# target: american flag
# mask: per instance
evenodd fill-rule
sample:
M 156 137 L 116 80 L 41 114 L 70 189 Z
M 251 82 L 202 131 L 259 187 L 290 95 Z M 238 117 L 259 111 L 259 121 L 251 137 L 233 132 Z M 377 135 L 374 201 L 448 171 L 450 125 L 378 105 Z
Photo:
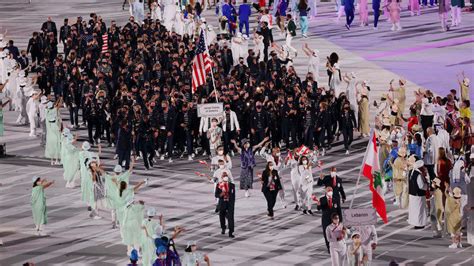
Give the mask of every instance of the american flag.
M 106 33 L 102 35 L 103 44 L 102 47 L 102 53 L 104 53 L 108 51 L 108 34 Z
M 204 33 L 205 32 L 201 31 L 199 40 L 197 48 L 195 52 L 195 56 L 193 60 L 192 71 L 192 92 L 195 93 L 198 87 L 206 83 L 206 75 L 211 71 L 212 67 L 212 61 L 208 52 L 206 48 L 204 37 Z

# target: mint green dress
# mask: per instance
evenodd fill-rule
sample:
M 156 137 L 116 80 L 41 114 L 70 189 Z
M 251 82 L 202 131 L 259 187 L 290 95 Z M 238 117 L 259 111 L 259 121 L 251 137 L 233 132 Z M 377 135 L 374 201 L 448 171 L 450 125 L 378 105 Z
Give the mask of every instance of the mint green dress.
M 32 191 L 31 200 L 32 211 L 34 224 L 36 225 L 47 224 L 47 218 L 46 199 L 44 191 L 44 187 L 40 185 L 33 187 Z
M 92 152 L 86 151 L 80 151 L 79 154 L 80 169 L 81 181 L 81 197 L 84 202 L 90 206 L 94 208 L 95 206 L 94 193 L 93 191 L 94 187 L 92 179 L 92 175 L 89 168 L 86 164 L 86 159 L 92 160 L 97 158 L 96 154 Z
M 121 229 L 122 243 L 126 245 L 140 245 L 141 241 L 141 230 L 142 232 L 141 226 L 144 215 L 144 206 L 138 203 L 134 203 L 129 206 L 126 205 L 122 207 L 123 211 L 123 219 L 120 228 Z
M 124 181 L 128 184 L 129 183 L 130 171 L 126 171 L 126 172 L 116 176 L 112 174 L 106 174 L 105 177 L 105 182 L 106 200 L 108 208 L 113 209 L 117 209 L 121 206 L 120 201 L 119 189 L 118 186 L 111 180 L 115 177 L 116 178 L 118 183 Z
M 45 157 L 51 159 L 60 159 L 61 143 L 60 122 L 57 109 L 53 108 L 54 109 L 46 109 L 46 140 L 45 153 Z
M 3 136 L 4 134 L 4 123 L 3 119 L 4 121 L 3 114 L 3 109 L 0 109 L 0 136 Z M 2 104 L 0 99 L 0 105 Z
M 72 140 L 67 138 L 63 138 L 62 147 L 62 155 L 63 153 L 61 160 L 63 164 L 63 169 L 64 171 L 63 176 L 65 180 L 65 181 L 69 182 L 73 181 L 80 169 L 79 152 L 79 150 L 72 144 Z
M 146 228 L 142 229 L 141 240 L 142 256 L 142 260 L 143 266 L 152 266 L 156 259 L 157 259 L 155 243 L 154 242 L 153 235 L 156 234 L 157 230 L 160 226 L 159 222 L 155 220 L 147 218 L 143 220 L 142 225 Z M 146 229 L 147 234 L 145 232 Z
M 118 193 L 119 196 L 116 201 L 115 204 L 117 212 L 117 219 L 121 227 L 123 225 L 124 221 L 126 207 L 127 203 L 133 199 L 134 197 L 134 192 L 133 188 L 127 188 L 122 192 L 122 196 Z

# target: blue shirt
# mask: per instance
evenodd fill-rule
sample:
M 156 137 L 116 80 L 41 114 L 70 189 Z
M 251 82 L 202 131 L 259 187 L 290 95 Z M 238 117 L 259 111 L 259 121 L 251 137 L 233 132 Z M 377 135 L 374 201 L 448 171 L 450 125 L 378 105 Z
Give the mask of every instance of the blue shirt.
M 286 16 L 286 12 L 288 4 L 285 0 L 282 0 L 279 5 L 279 10 L 280 16 Z
M 248 21 L 251 14 L 251 8 L 249 4 L 241 4 L 239 7 L 239 20 L 242 21 Z

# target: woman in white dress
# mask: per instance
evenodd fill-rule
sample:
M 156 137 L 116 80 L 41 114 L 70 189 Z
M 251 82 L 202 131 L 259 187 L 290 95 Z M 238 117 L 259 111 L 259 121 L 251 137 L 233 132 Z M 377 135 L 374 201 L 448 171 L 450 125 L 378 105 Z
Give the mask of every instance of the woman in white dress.
M 264 60 L 264 45 L 263 41 L 264 37 L 261 35 L 257 33 L 254 33 L 254 43 L 257 50 L 257 54 L 259 58 L 259 62 L 263 62 Z
M 358 118 L 358 110 L 356 94 L 356 89 L 355 85 L 357 81 L 357 80 L 356 76 L 354 72 L 351 72 L 349 76 L 347 73 L 343 76 L 343 80 L 347 83 L 346 94 L 348 99 L 350 103 L 351 108 L 354 112 L 355 117 Z
M 132 12 L 135 19 L 139 24 L 142 24 L 144 20 L 144 4 L 143 0 L 135 0 L 132 5 Z
M 169 32 L 170 31 L 171 31 L 173 26 L 176 15 L 176 11 L 177 9 L 176 4 L 174 0 L 164 0 L 164 6 L 163 19 L 164 23 L 163 24 Z
M 244 62 L 245 62 L 248 55 L 248 42 L 243 38 L 242 33 L 238 32 L 235 37 L 232 38 L 231 43 L 231 47 L 233 58 L 233 65 L 235 65 L 239 64 L 239 59 L 241 56 L 244 60 Z
M 183 34 L 184 36 L 185 24 L 184 17 L 182 12 L 178 10 L 176 10 L 174 25 L 174 30 L 176 33 L 177 34 L 182 36 Z
M 162 21 L 162 15 L 161 4 L 161 0 L 157 0 L 151 4 L 151 15 L 153 20 L 157 20 Z
M 335 63 L 333 66 L 329 66 L 328 69 L 328 70 L 332 72 L 331 79 L 329 85 L 330 89 L 334 90 L 334 95 L 337 97 L 339 97 L 339 95 L 342 91 L 343 93 L 342 83 L 342 79 L 341 72 L 340 68 L 339 63 Z
M 188 12 L 186 18 L 184 18 L 185 28 L 185 32 L 189 37 L 193 39 L 195 31 L 196 31 L 196 27 L 194 19 L 194 15 L 192 13 Z

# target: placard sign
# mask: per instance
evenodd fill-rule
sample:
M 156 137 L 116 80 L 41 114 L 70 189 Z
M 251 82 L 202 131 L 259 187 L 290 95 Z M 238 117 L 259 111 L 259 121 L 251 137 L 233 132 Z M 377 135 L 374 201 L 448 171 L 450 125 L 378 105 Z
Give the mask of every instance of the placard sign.
M 206 104 L 198 104 L 197 107 L 197 113 L 198 117 L 215 117 L 222 116 L 223 112 L 223 103 L 208 103 Z
M 343 224 L 346 226 L 372 225 L 376 224 L 377 220 L 376 210 L 374 209 L 346 209 L 344 210 L 343 211 Z

